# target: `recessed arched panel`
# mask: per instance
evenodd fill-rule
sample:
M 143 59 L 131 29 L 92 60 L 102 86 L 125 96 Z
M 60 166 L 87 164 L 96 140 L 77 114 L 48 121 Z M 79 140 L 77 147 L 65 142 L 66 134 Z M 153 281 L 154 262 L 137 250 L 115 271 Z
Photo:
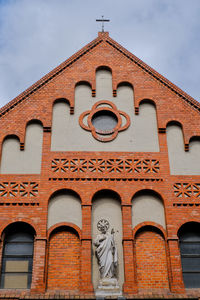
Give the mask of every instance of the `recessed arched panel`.
M 115 234 L 114 233 L 115 241 L 118 253 L 118 278 L 120 286 L 122 286 L 124 279 L 123 253 L 122 240 L 122 218 L 121 205 L 119 197 L 116 193 L 108 190 L 104 190 L 99 192 L 93 197 L 92 208 L 92 236 L 93 244 L 92 267 L 92 279 L 95 290 L 98 285 L 100 277 L 99 270 L 95 253 L 95 249 L 94 242 L 95 238 L 100 234 L 99 230 L 97 228 L 97 224 L 101 219 L 105 219 L 109 222 L 110 226 L 108 230 L 110 233 L 112 228 L 114 228 Z
M 69 134 L 68 131 L 70 131 L 70 120 L 69 103 L 64 99 L 60 99 L 55 102 L 53 106 L 52 120 L 52 124 L 51 145 L 51 150 L 54 151 L 64 151 L 68 145 L 67 135 Z
M 78 291 L 80 287 L 80 249 L 81 245 L 80 240 L 77 233 L 73 228 L 69 227 L 58 227 L 51 233 L 49 241 L 48 256 L 47 282 L 47 290 L 53 290 Z
M 76 225 L 80 228 L 82 228 L 82 215 L 81 202 L 79 196 L 74 192 L 70 190 L 62 190 L 57 192 L 56 192 L 51 198 L 49 202 L 48 209 L 48 223 L 47 225 L 48 229 L 52 226 L 58 223 L 69 222 L 67 223 L 72 223 Z
M 161 233 L 158 229 L 151 226 L 146 226 L 140 229 L 137 233 L 135 239 L 136 268 L 137 281 L 139 290 L 148 290 L 152 291 L 155 290 L 164 289 L 168 290 L 169 288 L 168 276 L 165 243 L 165 241 Z
M 107 69 L 103 68 L 99 68 L 96 72 L 96 94 L 102 99 L 107 99 L 111 97 L 112 97 L 112 72 Z
M 134 132 L 135 142 L 134 147 L 134 151 L 143 152 L 141 151 L 148 152 L 158 152 L 159 150 L 158 130 L 157 126 L 157 122 L 156 109 L 154 104 L 150 101 L 146 100 L 141 103 L 139 109 L 139 115 L 135 115 Z
M 9 137 L 5 139 L 2 146 L 1 169 L 1 174 L 39 174 L 41 169 L 42 150 L 43 134 L 43 129 L 42 125 L 37 122 L 32 122 L 27 125 L 26 130 L 25 143 L 25 147 L 24 151 L 20 151 L 20 147 L 19 142 L 15 137 Z
M 200 175 L 200 143 L 199 139 L 196 138 L 191 140 L 189 146 L 189 151 L 185 153 L 184 147 L 183 134 L 181 126 L 177 124 L 172 123 L 167 126 L 167 138 L 168 152 L 170 167 L 170 173 L 174 175 Z
M 153 222 L 159 224 L 164 228 L 166 228 L 165 219 L 164 207 L 163 202 L 159 196 L 155 193 L 149 190 L 139 191 L 133 198 L 132 203 L 132 225 L 134 229 L 138 224 L 145 222 Z

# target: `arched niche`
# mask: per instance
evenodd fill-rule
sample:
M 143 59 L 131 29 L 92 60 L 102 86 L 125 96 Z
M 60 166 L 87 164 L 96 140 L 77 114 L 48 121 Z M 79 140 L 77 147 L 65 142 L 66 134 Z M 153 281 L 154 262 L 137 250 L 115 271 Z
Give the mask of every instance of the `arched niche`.
M 112 72 L 110 68 L 105 66 L 101 66 L 96 69 L 96 96 L 102 100 L 107 99 L 112 97 L 112 91 L 113 93 L 112 84 Z
M 48 251 L 47 274 L 47 290 L 58 290 L 73 291 L 75 292 L 79 290 L 80 286 L 80 262 L 81 244 L 79 236 L 77 232 L 74 228 L 67 226 L 62 226 L 54 229 L 51 233 L 49 237 L 48 246 Z M 56 274 L 54 273 L 56 269 Z
M 185 288 L 200 288 L 200 223 L 194 222 L 189 222 L 183 225 L 182 225 L 178 232 L 179 242 L 179 244 L 181 259 L 183 278 L 185 286 Z
M 75 115 L 77 112 L 77 116 L 83 112 L 83 111 L 91 109 L 91 107 L 95 102 L 93 97 L 92 96 L 92 87 L 90 83 L 86 81 L 81 81 L 77 83 L 75 87 Z M 78 126 L 78 121 L 77 124 Z
M 185 153 L 184 147 L 183 132 L 181 124 L 177 122 L 170 122 L 167 126 L 167 138 L 168 152 L 170 168 L 170 173 L 173 175 L 200 175 L 200 141 L 199 137 L 195 137 L 190 140 L 189 151 Z
M 119 89 L 121 87 L 127 86 L 133 89 L 133 85 L 129 82 L 127 81 L 123 81 L 119 83 L 118 82 L 117 89 Z
M 140 102 L 139 111 L 139 115 L 135 115 L 134 130 L 135 143 L 134 146 L 134 151 L 143 152 L 141 151 L 148 152 L 159 152 L 159 146 L 158 133 L 157 120 L 156 109 L 155 104 L 150 100 L 146 99 Z
M 118 252 L 118 276 L 119 284 L 121 288 L 124 281 L 124 271 L 123 258 L 122 235 L 122 221 L 121 202 L 118 194 L 112 191 L 108 190 L 104 190 L 97 192 L 94 196 L 92 200 L 92 239 L 94 244 L 96 236 L 100 233 L 97 228 L 97 223 L 102 219 L 106 219 L 110 225 L 109 231 L 110 233 L 113 227 L 115 231 L 115 241 Z M 99 270 L 95 253 L 95 246 L 93 244 L 92 261 L 92 281 L 95 290 L 99 283 L 100 276 L 99 275 Z
M 21 151 L 19 141 L 15 136 L 9 136 L 4 139 L 2 146 L 1 169 L 1 174 L 39 174 L 41 170 L 42 149 L 43 137 L 43 128 L 42 124 L 38 121 L 33 121 L 29 122 L 26 128 L 25 143 L 25 147 L 24 151 Z
M 114 98 L 113 101 L 117 106 L 120 110 L 124 111 L 129 114 L 130 120 L 131 118 L 131 125 L 129 126 L 134 126 L 132 123 L 134 123 L 134 119 L 133 119 L 132 115 L 134 115 L 134 92 L 133 87 L 130 83 L 126 82 L 122 82 L 118 84 L 117 89 L 117 97 Z
M 76 224 L 81 230 L 82 226 L 82 215 L 81 202 L 80 198 L 77 193 L 71 190 L 59 190 L 52 195 L 49 201 L 48 208 L 48 220 L 47 227 L 48 229 L 54 225 L 60 223 L 66 222 Z
M 153 222 L 159 224 L 164 228 L 166 228 L 164 207 L 163 202 L 163 201 L 159 195 L 155 192 L 150 190 L 144 190 L 137 192 L 134 196 L 132 200 L 132 227 L 134 228 L 139 224 L 145 222 Z
M 139 290 L 155 290 L 164 289 L 168 290 L 169 288 L 168 273 L 166 253 L 165 242 L 162 232 L 157 228 L 153 226 L 144 226 L 138 230 L 135 236 L 135 242 L 136 268 L 136 273 L 138 286 Z
M 69 102 L 65 99 L 57 99 L 54 103 L 53 107 L 52 118 L 52 123 L 51 144 L 51 151 L 65 151 L 68 145 L 67 135 L 70 133 L 71 135 L 70 128 L 70 111 Z

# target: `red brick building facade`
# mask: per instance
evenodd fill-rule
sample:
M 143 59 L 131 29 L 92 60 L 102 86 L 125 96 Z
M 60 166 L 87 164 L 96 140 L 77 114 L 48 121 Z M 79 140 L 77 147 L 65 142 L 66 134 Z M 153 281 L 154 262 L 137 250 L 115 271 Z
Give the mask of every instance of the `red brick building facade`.
M 119 255 L 118 278 L 123 295 L 128 298 L 163 297 L 167 298 L 188 297 L 198 298 L 198 290 L 200 283 L 199 221 L 200 217 L 200 114 L 200 104 L 133 55 L 109 37 L 108 32 L 100 32 L 98 37 L 5 106 L 0 110 L 1 138 L 0 210 L 1 262 L 1 284 L 0 297 L 16 299 L 37 297 L 44 298 L 95 297 L 99 277 L 93 241 L 97 233 L 96 226 L 100 219 L 105 217 L 116 231 L 115 235 Z

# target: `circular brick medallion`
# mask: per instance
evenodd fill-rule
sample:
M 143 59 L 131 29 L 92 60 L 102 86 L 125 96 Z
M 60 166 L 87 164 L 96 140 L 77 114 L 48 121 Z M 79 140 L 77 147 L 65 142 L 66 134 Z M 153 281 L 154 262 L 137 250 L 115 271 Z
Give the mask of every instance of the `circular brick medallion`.
M 81 114 L 79 118 L 79 123 L 82 128 L 86 130 L 91 132 L 93 136 L 96 140 L 104 142 L 108 142 L 114 140 L 120 131 L 124 130 L 128 128 L 130 124 L 130 119 L 128 115 L 124 112 L 118 110 L 116 106 L 111 101 L 102 100 L 95 103 L 90 111 L 86 111 Z M 125 124 L 122 126 L 122 118 L 126 119 L 125 120 Z

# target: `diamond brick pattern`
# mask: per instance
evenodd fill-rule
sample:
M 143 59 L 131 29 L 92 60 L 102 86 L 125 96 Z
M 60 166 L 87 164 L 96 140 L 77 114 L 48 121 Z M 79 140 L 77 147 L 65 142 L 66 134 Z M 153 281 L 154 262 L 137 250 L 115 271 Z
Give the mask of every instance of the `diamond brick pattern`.
M 10 197 L 8 198 L 17 197 L 37 197 L 38 193 L 38 183 L 34 182 L 0 182 L 0 197 Z
M 131 173 L 135 174 L 139 173 L 146 174 L 152 174 L 159 173 L 160 168 L 159 165 L 159 161 L 154 159 L 143 159 L 145 160 L 137 159 L 80 159 L 58 159 L 56 158 L 52 160 L 51 168 L 54 173 L 65 173 L 69 172 L 74 173 L 78 172 L 79 173 L 89 172 L 94 173 L 115 173 L 113 174 L 120 173 Z
M 189 197 L 199 198 L 200 196 L 200 183 L 178 183 L 174 184 L 174 193 L 176 197 L 181 198 L 191 198 Z

